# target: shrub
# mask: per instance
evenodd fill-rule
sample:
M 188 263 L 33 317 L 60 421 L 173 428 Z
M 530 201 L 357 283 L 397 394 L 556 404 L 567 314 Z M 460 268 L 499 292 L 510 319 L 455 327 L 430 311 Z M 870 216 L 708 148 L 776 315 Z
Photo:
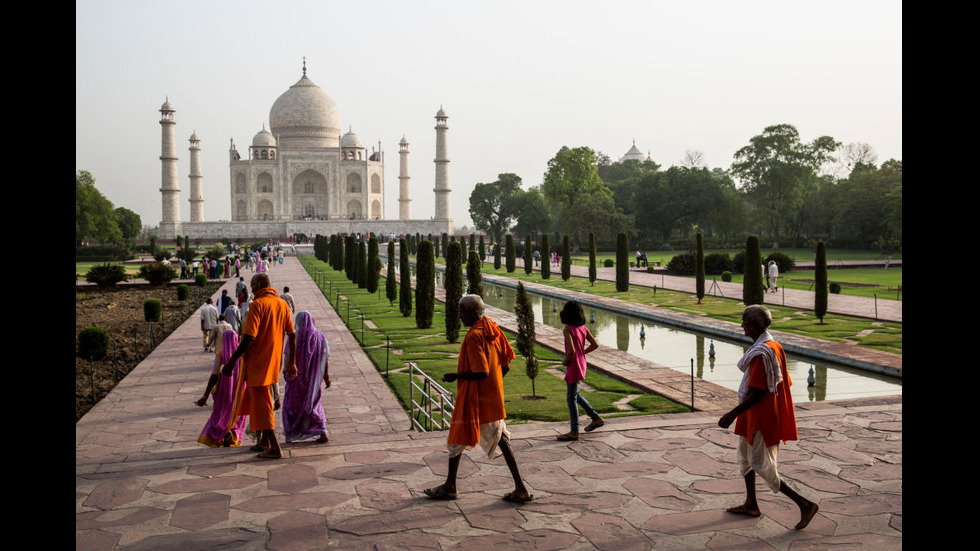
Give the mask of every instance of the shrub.
M 466 267 L 467 277 L 467 294 L 474 294 L 479 295 L 482 299 L 483 295 L 481 260 L 476 251 L 470 251 Z
M 531 234 L 526 234 L 525 241 L 525 245 L 523 249 L 523 258 L 524 270 L 527 275 L 531 274 L 533 270 L 533 249 L 532 245 Z
M 646 272 L 649 273 L 654 273 L 655 271 L 654 267 L 652 266 L 647 266 L 646 268 Z
M 172 280 L 177 278 L 177 271 L 172 267 L 159 262 L 155 262 L 150 264 L 142 265 L 138 273 L 138 276 L 148 281 L 151 285 L 158 286 L 162 286 Z
M 513 236 L 512 234 L 507 234 L 505 240 L 506 243 L 505 248 L 506 269 L 507 273 L 514 273 L 516 266 L 516 251 Z
M 184 284 L 179 284 L 176 289 L 177 293 L 177 300 L 182 301 L 187 300 L 189 296 L 189 289 L 188 285 Z
M 783 253 L 777 251 L 769 254 L 765 259 L 764 263 L 768 266 L 769 261 L 775 260 L 780 273 L 789 272 L 795 267 L 795 261 L 790 257 Z
M 739 274 L 744 273 L 745 255 L 745 251 L 740 252 L 735 254 L 735 255 L 732 259 L 732 271 Z
M 153 255 L 156 262 L 161 262 L 170 258 L 171 256 L 171 252 L 165 248 L 160 248 L 155 251 Z
M 395 257 L 395 244 L 394 240 L 388 241 L 387 256 L 386 287 L 386 297 L 389 301 L 390 306 L 398 298 L 397 289 L 397 285 L 395 279 L 395 266 L 396 262 Z
M 199 273 L 195 275 L 194 280 L 196 285 L 203 288 L 207 283 L 207 278 L 206 274 Z
M 704 260 L 705 273 L 711 275 L 717 275 L 722 273 L 725 271 L 731 271 L 734 269 L 734 265 L 733 261 L 728 253 L 721 253 L 717 252 L 705 255 Z
M 829 285 L 829 292 L 834 294 L 838 294 L 841 292 L 841 288 L 840 284 L 835 282 L 831 282 Z
M 368 244 L 367 270 L 366 277 L 366 288 L 369 293 L 373 294 L 377 292 L 379 284 L 380 270 L 379 244 L 377 238 L 371 237 Z
M 698 300 L 699 305 L 705 294 L 705 266 L 704 257 L 703 234 L 699 231 L 696 237 L 697 243 L 695 259 L 696 293 Z
M 562 241 L 561 275 L 563 281 L 567 281 L 570 277 L 570 254 L 569 239 L 568 235 L 564 235 Z
M 148 322 L 158 322 L 160 319 L 162 310 L 162 306 L 159 300 L 153 299 L 149 299 L 144 302 L 144 320 Z
M 596 266 L 596 236 L 594 232 L 590 232 L 589 237 L 589 280 L 591 285 L 593 285 L 597 277 Z
M 209 249 L 205 250 L 205 257 L 209 260 L 218 260 L 225 256 L 225 248 L 219 244 L 217 244 Z
M 732 272 L 730 271 L 725 271 L 721 273 L 721 277 L 723 282 L 731 282 L 732 280 Z
M 603 263 L 603 266 L 607 268 L 615 266 L 615 262 L 611 259 L 605 259 Z
M 549 235 L 546 233 L 541 234 L 540 247 L 541 261 L 540 270 L 541 278 L 545 280 L 550 279 L 551 267 L 551 251 L 549 239 Z
M 105 264 L 94 266 L 86 273 L 85 280 L 96 284 L 100 287 L 105 288 L 115 286 L 117 283 L 128 280 L 129 276 L 127 275 L 124 267 L 120 265 L 105 263 Z
M 108 350 L 109 338 L 107 332 L 103 329 L 99 327 L 89 327 L 79 332 L 79 348 L 78 355 L 83 358 L 98 360 L 104 358 L 107 354 Z
M 696 255 L 690 252 L 689 252 L 676 255 L 668 262 L 667 269 L 669 273 L 677 275 L 694 275 L 695 273 L 697 261 Z

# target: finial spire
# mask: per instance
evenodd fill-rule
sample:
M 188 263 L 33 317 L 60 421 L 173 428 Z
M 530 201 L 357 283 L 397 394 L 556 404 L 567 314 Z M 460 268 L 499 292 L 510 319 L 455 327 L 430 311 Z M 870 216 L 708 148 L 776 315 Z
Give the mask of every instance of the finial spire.
M 303 57 L 303 75 L 305 78 L 306 74 L 306 63 L 305 54 Z

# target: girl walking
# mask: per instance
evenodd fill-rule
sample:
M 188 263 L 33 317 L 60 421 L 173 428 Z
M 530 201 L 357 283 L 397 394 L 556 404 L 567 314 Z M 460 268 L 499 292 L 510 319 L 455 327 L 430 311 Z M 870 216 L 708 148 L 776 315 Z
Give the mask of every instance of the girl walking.
M 560 314 L 560 318 L 565 327 L 563 331 L 565 346 L 565 357 L 562 364 L 566 367 L 564 379 L 567 385 L 567 402 L 569 410 L 571 427 L 570 432 L 556 437 L 561 441 L 577 441 L 579 437 L 579 418 L 578 405 L 582 406 L 586 413 L 592 420 L 584 431 L 590 432 L 604 425 L 604 421 L 580 393 L 580 384 L 585 378 L 587 364 L 585 355 L 598 348 L 598 343 L 585 325 L 584 311 L 580 303 L 568 300 Z

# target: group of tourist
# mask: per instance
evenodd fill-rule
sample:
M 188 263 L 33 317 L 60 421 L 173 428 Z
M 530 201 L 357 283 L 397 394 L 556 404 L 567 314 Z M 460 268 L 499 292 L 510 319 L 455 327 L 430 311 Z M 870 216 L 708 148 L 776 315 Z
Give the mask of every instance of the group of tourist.
M 282 458 L 282 451 L 275 434 L 274 389 L 284 365 L 287 380 L 282 417 L 286 442 L 313 438 L 320 443 L 329 441 L 323 409 L 321 379 L 327 389 L 331 386 L 328 371 L 329 347 L 325 335 L 316 329 L 312 315 L 304 310 L 291 319 L 292 298 L 286 287 L 282 296 L 272 289 L 268 274 L 258 273 L 252 279 L 253 300 L 240 335 L 233 329 L 224 329 L 204 396 L 196 403 L 202 407 L 213 391 L 214 410 L 198 441 L 213 447 L 241 445 L 247 421 L 258 436 L 254 449 L 260 458 Z M 768 331 L 773 319 L 767 307 L 756 305 L 744 309 L 741 327 L 753 343 L 737 364 L 743 375 L 738 392 L 738 405 L 719 419 L 718 426 L 728 429 L 734 422 L 737 438 L 737 466 L 745 482 L 746 498 L 743 504 L 728 509 L 728 513 L 760 517 L 755 486 L 757 473 L 772 491 L 785 494 L 799 507 L 801 517 L 795 529 L 805 529 L 820 508 L 788 486 L 777 474 L 778 442 L 798 439 L 785 352 Z M 458 496 L 456 481 L 462 453 L 479 445 L 490 459 L 503 455 L 514 482 L 514 490 L 502 496 L 507 501 L 524 504 L 534 499 L 521 476 L 507 427 L 503 382 L 516 355 L 501 328 L 484 314 L 485 304 L 478 295 L 465 295 L 458 303 L 459 319 L 468 329 L 461 346 L 455 373 L 445 373 L 441 381 L 458 385 L 447 441 L 449 466 L 445 483 L 423 491 L 432 500 L 455 500 Z M 580 392 L 587 371 L 586 355 L 600 347 L 586 326 L 582 304 L 569 300 L 560 315 L 563 324 L 566 394 L 571 430 L 557 437 L 561 441 L 579 441 L 579 405 L 592 420 L 584 429 L 588 433 L 606 424 Z
M 281 407 L 286 443 L 313 438 L 319 444 L 330 440 L 323 408 L 321 380 L 329 388 L 329 344 L 324 334 L 316 328 L 313 316 L 307 311 L 299 311 L 293 319 L 295 304 L 287 286 L 280 295 L 272 286 L 268 273 L 256 273 L 251 280 L 251 291 L 239 331 L 227 324 L 219 330 L 220 342 L 205 342 L 206 350 L 214 349 L 215 355 L 204 395 L 194 403 L 201 407 L 205 406 L 209 395 L 213 397 L 212 413 L 197 441 L 211 447 L 229 447 L 242 445 L 247 425 L 256 436 L 256 443 L 251 449 L 259 452 L 258 457 L 270 459 L 282 457 L 281 447 L 275 434 L 274 411 Z M 219 304 L 227 304 L 223 318 L 236 307 L 224 289 Z M 202 327 L 215 309 L 208 298 L 202 310 Z M 241 302 L 247 293 L 244 289 L 244 278 L 240 278 L 235 288 Z M 285 370 L 286 388 L 280 399 L 279 376 Z

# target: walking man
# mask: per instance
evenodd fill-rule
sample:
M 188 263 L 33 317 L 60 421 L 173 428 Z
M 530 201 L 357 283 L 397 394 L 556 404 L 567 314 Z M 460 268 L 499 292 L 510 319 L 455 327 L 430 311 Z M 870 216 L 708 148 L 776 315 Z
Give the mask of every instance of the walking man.
M 257 457 L 265 459 L 277 459 L 282 457 L 282 451 L 275 434 L 274 407 L 270 386 L 278 383 L 283 354 L 284 334 L 289 336 L 288 360 L 286 364 L 286 375 L 289 380 L 295 379 L 298 372 L 295 363 L 296 346 L 294 325 L 288 307 L 271 286 L 270 277 L 265 272 L 252 276 L 251 283 L 253 297 L 243 329 L 239 346 L 221 371 L 225 375 L 231 375 L 237 360 L 243 356 L 247 385 L 240 413 L 250 415 L 251 430 L 260 433 L 258 443 L 252 447 L 252 451 L 260 451 Z
M 503 496 L 503 500 L 520 503 L 530 502 L 533 498 L 526 488 L 519 472 L 508 432 L 504 420 L 506 416 L 504 405 L 503 378 L 509 370 L 509 364 L 516 356 L 506 337 L 494 321 L 484 316 L 484 304 L 479 295 L 464 295 L 459 303 L 459 318 L 469 330 L 463 340 L 456 373 L 446 373 L 441 380 L 445 382 L 458 382 L 457 398 L 448 436 L 449 469 L 446 481 L 442 486 L 427 489 L 423 492 L 432 499 L 453 500 L 457 498 L 456 479 L 462 452 L 479 444 L 491 459 L 503 454 L 515 484 L 515 490 Z
M 778 441 L 798 440 L 794 408 L 790 390 L 791 382 L 788 375 L 785 352 L 768 331 L 773 319 L 768 308 L 758 305 L 745 307 L 742 317 L 742 327 L 745 335 L 751 338 L 754 343 L 738 362 L 738 368 L 744 373 L 738 392 L 739 404 L 719 419 L 719 427 L 727 428 L 735 421 L 735 434 L 739 436 L 737 455 L 737 465 L 744 478 L 746 490 L 746 501 L 740 506 L 729 508 L 727 512 L 755 517 L 762 516 L 756 498 L 755 477 L 757 472 L 773 492 L 781 492 L 793 500 L 800 509 L 801 519 L 794 528 L 801 530 L 809 524 L 819 509 L 818 505 L 801 496 L 780 479 L 777 470 Z
M 202 307 L 200 316 L 203 335 L 204 351 L 210 351 L 210 334 L 211 330 L 218 322 L 218 312 L 214 305 L 211 298 L 206 298 L 206 304 Z

